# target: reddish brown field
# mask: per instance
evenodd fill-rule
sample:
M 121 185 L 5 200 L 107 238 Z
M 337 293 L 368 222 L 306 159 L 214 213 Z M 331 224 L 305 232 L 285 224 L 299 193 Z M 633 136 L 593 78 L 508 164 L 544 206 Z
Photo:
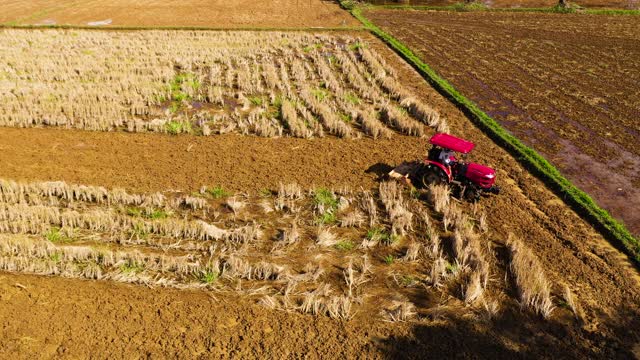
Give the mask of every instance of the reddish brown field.
M 446 117 L 454 133 L 478 144 L 473 159 L 498 169 L 498 182 L 504 190 L 500 196 L 487 198 L 476 204 L 459 204 L 467 211 L 486 212 L 489 232 L 481 238 L 492 250 L 493 271 L 488 291 L 502 304 L 499 316 L 486 320 L 466 306 L 448 307 L 461 302 L 454 297 L 433 299 L 431 289 L 415 287 L 411 301 L 426 309 L 442 303 L 420 321 L 388 323 L 369 312 L 358 313 L 349 321 L 266 309 L 245 297 L 239 298 L 229 293 L 203 290 L 150 289 L 142 286 L 4 273 L 0 275 L 0 357 L 77 357 L 102 356 L 130 357 L 134 354 L 164 357 L 266 357 L 419 358 L 423 356 L 476 358 L 553 357 L 560 353 L 570 358 L 629 358 L 637 355 L 640 338 L 638 329 L 640 295 L 636 271 L 623 256 L 515 160 L 473 126 L 465 116 L 426 85 L 416 73 L 375 39 L 365 38 L 390 61 L 404 84 Z M 0 130 L 0 177 L 28 181 L 64 180 L 75 183 L 124 188 L 142 192 L 179 190 L 189 193 L 204 185 L 220 185 L 227 189 L 255 194 L 265 188 L 274 189 L 282 182 L 297 182 L 304 187 L 325 186 L 376 189 L 378 174 L 388 165 L 424 156 L 427 139 L 397 135 L 389 140 L 323 138 L 319 139 L 262 139 L 251 136 L 225 135 L 209 137 L 89 132 L 72 130 L 4 128 Z M 519 307 L 515 289 L 507 278 L 508 256 L 504 243 L 511 233 L 521 239 L 539 259 L 552 285 L 552 294 L 557 308 L 547 321 Z M 564 284 L 571 287 L 583 312 L 577 319 L 561 301 Z M 387 278 L 389 293 L 397 285 Z M 378 269 L 385 269 L 381 259 L 375 259 Z
M 408 45 L 440 74 L 518 137 L 539 151 L 576 184 L 591 195 L 617 218 L 623 220 L 633 233 L 640 234 L 640 212 L 632 210 L 640 208 L 640 149 L 637 145 L 640 140 L 640 61 L 640 24 L 635 17 L 624 17 L 540 14 L 459 13 L 377 10 L 366 13 L 370 18 Z
M 317 0 L 305 0 L 295 1 L 273 0 L 259 2 L 244 0 L 239 1 L 175 0 L 152 0 L 138 1 L 116 0 L 112 1 L 78 0 L 50 1 L 27 1 L 1 0 L 0 5 L 0 23 L 59 25 L 64 24 L 87 26 L 94 22 L 98 26 L 158 26 L 163 27 L 182 26 L 226 28 L 254 27 L 335 27 L 360 25 L 357 21 L 344 12 L 333 2 Z
M 478 2 L 484 4 L 488 7 L 493 8 L 535 8 L 552 7 L 556 5 L 559 1 L 551 0 L 483 0 Z M 628 9 L 638 9 L 640 3 L 636 0 L 577 0 L 569 2 L 586 8 Z M 450 6 L 461 2 L 462 1 L 450 0 L 373 0 L 368 2 L 379 5 L 407 5 L 430 6 Z

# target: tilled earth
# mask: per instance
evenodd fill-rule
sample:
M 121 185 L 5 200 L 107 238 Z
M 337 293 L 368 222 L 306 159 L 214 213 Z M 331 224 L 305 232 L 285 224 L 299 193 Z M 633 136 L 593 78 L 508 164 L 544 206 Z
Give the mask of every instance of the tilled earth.
M 479 2 L 490 8 L 549 8 L 555 6 L 559 2 L 552 0 L 484 0 Z M 640 5 L 637 0 L 577 0 L 570 3 L 587 8 L 627 9 L 637 9 Z M 453 0 L 405 0 L 401 1 L 387 0 L 370 0 L 369 2 L 378 5 L 406 5 L 429 6 L 452 6 L 460 2 Z
M 640 126 L 637 119 L 640 115 L 639 68 L 636 59 L 640 54 L 640 23 L 633 17 L 515 13 L 462 13 L 374 10 L 366 15 L 404 42 L 446 79 L 517 136 L 540 152 L 563 172 L 572 181 L 596 199 L 599 204 L 623 221 L 636 236 L 640 234 L 640 212 L 628 210 L 640 207 L 640 153 L 636 145 L 640 137 Z
M 357 317 L 348 322 L 268 310 L 230 295 L 193 291 L 156 289 L 108 283 L 8 274 L 0 275 L 1 355 L 29 358 L 35 356 L 103 357 L 132 355 L 170 357 L 263 357 L 310 356 L 418 358 L 428 355 L 470 357 L 552 357 L 629 358 L 638 354 L 640 302 L 637 271 L 623 256 L 515 160 L 470 124 L 469 120 L 425 84 L 414 71 L 378 43 L 374 43 L 397 67 L 401 79 L 448 118 L 453 133 L 477 143 L 474 160 L 498 168 L 498 182 L 504 190 L 499 196 L 483 199 L 476 207 L 487 213 L 491 234 L 486 241 L 504 241 L 511 233 L 523 240 L 540 259 L 552 283 L 570 285 L 585 313 L 580 321 L 560 312 L 547 321 L 520 311 L 517 306 L 506 306 L 499 317 L 488 322 L 447 314 L 441 319 L 414 323 L 390 323 Z M 202 185 L 220 185 L 228 189 L 246 191 L 277 187 L 280 182 L 297 182 L 304 187 L 346 185 L 368 189 L 376 186 L 377 175 L 401 161 L 423 156 L 427 140 L 397 136 L 388 141 L 321 139 L 312 140 L 266 139 L 228 135 L 210 138 L 181 136 L 81 132 L 49 129 L 0 129 L 0 177 L 24 180 L 64 180 L 75 183 L 123 187 L 137 191 L 196 190 Z M 496 259 L 507 264 L 505 250 L 497 246 Z M 556 285 L 553 296 L 559 297 L 560 287 Z

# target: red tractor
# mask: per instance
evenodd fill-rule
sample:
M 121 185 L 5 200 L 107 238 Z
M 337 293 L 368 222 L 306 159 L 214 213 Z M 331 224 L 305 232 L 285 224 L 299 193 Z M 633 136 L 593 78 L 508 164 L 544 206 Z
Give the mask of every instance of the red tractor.
M 456 158 L 454 153 L 459 153 L 465 155 L 472 151 L 475 146 L 474 143 L 443 133 L 436 133 L 430 140 L 432 147 L 428 152 L 427 158 L 422 162 L 405 163 L 388 173 L 393 178 L 403 177 L 409 182 L 425 187 L 435 183 L 449 184 L 459 197 L 474 201 L 484 194 L 498 194 L 500 190 L 498 186 L 494 186 L 496 174 L 494 169 L 475 163 L 467 163 Z

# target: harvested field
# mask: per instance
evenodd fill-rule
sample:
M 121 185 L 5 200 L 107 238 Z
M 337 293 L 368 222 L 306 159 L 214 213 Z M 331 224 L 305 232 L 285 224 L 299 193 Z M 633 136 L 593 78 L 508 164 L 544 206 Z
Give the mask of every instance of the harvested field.
M 634 17 L 586 16 L 542 14 L 459 13 L 376 10 L 366 14 L 392 34 L 405 42 L 439 73 L 513 133 L 540 152 L 577 185 L 595 198 L 598 203 L 627 225 L 636 236 L 640 233 L 640 213 L 628 209 L 640 207 L 640 151 L 636 145 L 640 136 L 640 127 L 637 119 L 640 115 L 639 67 L 636 60 L 640 55 L 640 24 Z M 430 39 L 421 42 L 416 39 Z
M 0 270 L 141 284 L 184 289 L 207 289 L 223 293 L 234 291 L 271 309 L 298 312 L 350 321 L 356 315 L 395 321 L 408 321 L 428 314 L 429 309 L 412 303 L 417 288 L 427 284 L 433 292 L 426 297 L 443 298 L 458 294 L 458 286 L 463 288 L 456 301 L 446 304 L 455 308 L 492 301 L 487 291 L 491 272 L 488 254 L 473 216 L 448 200 L 448 193 L 434 187 L 427 194 L 432 204 L 410 197 L 401 184 L 383 181 L 376 192 L 318 188 L 308 191 L 295 184 L 280 185 L 277 190 L 253 194 L 232 194 L 219 187 L 204 187 L 194 194 L 129 194 L 124 191 L 54 182 L 26 184 L 0 180 L 0 232 L 7 235 L 0 236 Z M 455 236 L 455 256 L 447 256 L 446 242 L 449 231 Z M 442 223 L 433 216 L 437 213 L 443 219 Z
M 434 109 L 416 98 L 398 82 L 393 71 L 380 56 L 358 37 L 323 34 L 256 32 L 197 32 L 175 31 L 117 32 L 47 30 L 43 31 L 4 30 L 0 45 L 4 49 L 5 59 L 0 79 L 0 125 L 17 127 L 50 126 L 105 131 L 196 133 L 209 135 L 233 132 L 269 137 L 290 136 L 304 138 L 332 135 L 349 138 L 365 135 L 375 138 L 392 136 L 393 130 L 410 135 L 422 136 L 426 125 L 447 132 L 447 124 Z M 51 55 L 51 48 L 59 49 Z
M 150 0 L 138 1 L 116 0 L 105 1 L 85 0 L 73 0 L 51 1 L 44 0 L 30 1 L 0 0 L 0 7 L 3 11 L 0 17 L 0 22 L 13 24 L 103 26 L 182 27 L 243 28 L 253 27 L 286 28 L 331 27 L 359 26 L 359 24 L 333 2 L 318 0 L 305 0 L 297 1 L 271 0 L 258 2 L 243 0 L 230 2 L 226 1 L 194 0 L 183 1 L 171 0 Z
M 337 355 L 346 358 L 414 358 L 426 353 L 447 357 L 552 357 L 560 353 L 576 358 L 631 358 L 639 343 L 640 294 L 636 271 L 623 256 L 508 154 L 481 133 L 458 110 L 427 86 L 413 70 L 372 37 L 363 34 L 358 46 L 325 45 L 366 66 L 366 49 L 388 64 L 381 82 L 373 71 L 350 71 L 343 79 L 358 73 L 394 105 L 385 109 L 374 99 L 359 104 L 381 113 L 391 137 L 368 135 L 359 120 L 350 123 L 356 141 L 334 136 L 299 138 L 287 133 L 277 138 L 224 134 L 204 136 L 116 131 L 84 131 L 82 126 L 1 127 L 0 131 L 0 194 L 0 300 L 0 355 L 77 357 L 146 355 L 153 357 L 288 357 Z M 403 133 L 397 114 L 420 124 L 425 137 L 436 131 L 420 120 L 421 108 L 411 98 L 419 98 L 445 120 L 452 132 L 479 145 L 472 159 L 496 168 L 503 194 L 472 204 L 451 199 L 445 188 L 433 187 L 417 193 L 378 178 L 391 165 L 425 155 L 426 138 Z M 179 93 L 188 93 L 193 75 L 180 80 Z M 389 91 L 389 77 L 404 85 L 401 91 Z M 335 86 L 326 98 L 340 107 Z M 191 115 L 189 107 L 178 115 Z
M 566 274 L 552 273 L 521 239 L 503 236 L 480 206 L 468 206 L 451 201 L 445 188 L 430 187 L 417 198 L 396 182 L 383 182 L 371 191 L 317 188 L 308 191 L 295 184 L 281 185 L 270 191 L 231 194 L 221 187 L 204 187 L 197 193 L 176 192 L 132 194 L 123 190 L 74 185 L 61 182 L 23 183 L 0 180 L 0 269 L 11 272 L 144 285 L 153 288 L 176 288 L 182 292 L 144 290 L 166 300 L 166 304 L 154 303 L 162 319 L 184 311 L 173 302 L 193 303 L 191 319 L 207 309 L 225 309 L 224 326 L 209 330 L 210 319 L 219 324 L 220 316 L 205 316 L 196 331 L 188 331 L 184 350 L 174 341 L 144 347 L 160 354 L 179 352 L 217 354 L 235 346 L 241 355 L 252 351 L 222 338 L 247 323 L 243 314 L 250 309 L 259 324 L 283 317 L 296 329 L 304 323 L 323 324 L 318 335 L 333 342 L 333 328 L 346 326 L 354 340 L 337 346 L 339 352 L 363 351 L 371 356 L 409 355 L 430 347 L 445 355 L 452 351 L 439 347 L 432 337 L 402 346 L 409 338 L 434 332 L 467 337 L 464 346 L 455 349 L 469 356 L 474 350 L 481 353 L 545 355 L 547 350 L 562 349 L 573 356 L 610 357 L 635 337 L 609 338 L 618 326 L 634 326 L 611 319 L 597 328 L 609 346 L 590 347 L 579 330 L 575 333 L 582 345 L 578 347 L 564 335 L 545 337 L 527 345 L 532 334 L 521 323 L 535 324 L 536 331 L 551 332 L 592 323 L 607 305 L 592 302 L 576 282 L 566 285 Z M 23 276 L 2 276 L 1 283 L 8 302 L 0 311 L 9 311 L 3 319 L 12 319 L 11 309 L 30 307 L 29 302 L 16 303 L 26 292 L 40 304 L 40 316 L 57 312 L 39 291 L 38 280 Z M 80 282 L 80 289 L 94 288 L 108 294 L 128 293 L 130 312 L 115 315 L 119 302 L 108 301 L 100 313 L 117 318 L 144 317 L 151 337 L 160 336 L 152 316 L 136 304 L 147 295 L 136 289 Z M 87 348 L 78 346 L 77 340 L 102 348 L 102 342 L 80 335 L 73 338 L 57 337 L 44 340 L 48 352 L 74 356 L 85 356 Z M 26 331 L 37 338 L 28 343 L 3 337 L 3 351 L 34 352 L 44 336 L 33 328 L 40 320 L 30 316 L 19 326 L 2 323 L 15 331 Z M 268 334 L 280 325 L 271 325 L 271 330 L 247 337 L 272 354 L 300 353 L 300 343 L 276 349 Z M 72 298 L 86 311 L 95 312 L 90 295 L 83 300 Z M 380 336 L 372 348 L 363 340 Z M 64 317 L 64 325 L 75 327 L 73 318 Z M 108 330 L 91 327 L 92 331 L 111 336 Z M 304 341 L 314 352 L 321 345 Z M 218 340 L 218 345 L 205 341 L 202 335 Z M 627 308 L 617 316 L 632 316 Z M 291 313 L 307 314 L 311 319 L 301 318 Z M 568 293 L 572 306 L 563 305 Z M 135 331 L 136 326 L 127 326 L 124 332 Z M 123 354 L 134 350 L 125 345 Z M 406 332 L 413 327 L 414 335 Z
M 237 280 L 220 277 L 218 286 L 202 287 L 202 281 L 193 276 L 180 278 L 168 272 L 163 276 L 174 281 L 174 287 L 196 287 L 191 289 L 151 289 L 118 283 L 121 266 L 100 268 L 104 282 L 4 274 L 0 285 L 7 295 L 0 309 L 7 334 L 0 347 L 9 353 L 29 354 L 43 349 L 72 357 L 87 355 L 88 349 L 104 349 L 106 345 L 122 356 L 143 349 L 157 355 L 271 354 L 276 357 L 305 353 L 339 353 L 345 356 L 404 357 L 431 351 L 442 355 L 489 356 L 553 356 L 558 350 L 575 357 L 629 357 L 640 338 L 635 331 L 640 294 L 635 273 L 625 258 L 512 158 L 477 130 L 460 112 L 425 85 L 414 72 L 377 41 L 365 38 L 396 72 L 409 91 L 438 109 L 456 134 L 479 144 L 473 159 L 498 169 L 498 183 L 504 188 L 501 196 L 486 198 L 476 205 L 438 202 L 426 192 L 417 200 L 407 191 L 400 192 L 407 203 L 424 206 L 442 242 L 442 256 L 451 266 L 426 256 L 431 240 L 425 237 L 424 222 L 412 206 L 411 227 L 397 245 L 381 243 L 369 249 L 343 245 L 319 246 L 317 224 L 320 213 L 313 191 L 323 187 L 341 192 L 348 186 L 358 198 L 370 191 L 385 232 L 402 230 L 402 212 L 385 205 L 376 177 L 390 165 L 422 156 L 427 148 L 423 138 L 397 135 L 389 139 L 349 141 L 334 137 L 311 139 L 249 137 L 231 134 L 212 137 L 186 135 L 174 137 L 158 134 L 92 132 L 75 130 L 1 128 L 0 177 L 32 181 L 65 180 L 71 183 L 126 188 L 128 192 L 162 192 L 173 216 L 163 219 L 150 219 L 154 213 L 136 205 L 131 213 L 121 204 L 81 200 L 41 200 L 41 204 L 19 203 L 6 206 L 44 206 L 57 213 L 106 214 L 146 224 L 173 219 L 187 222 L 201 220 L 225 230 L 257 223 L 263 231 L 262 240 L 244 244 L 248 260 L 268 259 L 277 265 L 329 260 L 324 280 L 332 286 L 334 296 L 348 296 L 348 258 L 353 256 L 354 278 L 358 276 L 356 261 L 366 254 L 379 272 L 358 289 L 381 299 L 379 303 L 367 296 L 353 303 L 351 320 L 332 319 L 329 312 L 304 315 L 300 297 L 285 311 L 284 292 L 247 294 L 266 286 L 282 290 L 280 280 L 242 280 L 242 287 L 233 286 Z M 467 244 L 442 211 L 452 205 L 471 218 L 491 276 L 485 289 L 477 276 L 445 280 L 440 287 L 424 282 L 443 265 L 448 273 L 470 258 L 463 255 L 478 248 Z M 58 224 L 31 217 L 31 227 L 12 227 L 3 235 L 9 244 L 16 239 L 25 244 L 43 244 L 67 235 Z M 360 221 L 347 210 L 338 214 L 330 232 L 361 246 L 371 229 L 367 216 L 359 229 L 338 225 Z M 175 244 L 176 238 L 155 233 L 137 239 L 122 235 L 125 244 L 105 243 L 116 251 L 153 250 L 153 244 Z M 279 183 L 300 183 L 304 197 L 296 201 L 299 220 L 285 208 L 275 211 Z M 284 258 L 270 251 L 290 228 L 277 221 L 300 221 L 301 237 Z M 97 231 L 98 237 L 83 240 L 80 228 L 77 240 L 46 245 L 60 247 L 91 245 L 82 241 L 110 240 L 111 231 Z M 204 199 L 211 210 L 185 208 L 170 200 L 187 196 Z M 213 198 L 222 188 L 248 204 L 243 206 Z M 522 265 L 533 264 L 543 269 L 544 277 L 523 277 Z M 547 284 L 551 302 L 538 300 L 546 291 L 528 291 L 527 284 Z M 265 198 L 273 206 L 275 219 L 262 214 Z M 77 336 L 53 336 L 64 329 L 71 329 Z M 35 314 L 17 323 L 15 313 Z M 413 258 L 417 248 L 412 243 L 420 244 L 416 262 L 398 260 Z M 226 247 L 229 252 L 242 250 L 233 244 Z M 208 250 L 190 249 L 198 257 Z M 199 194 L 203 184 L 212 191 Z M 65 290 L 67 286 L 81 289 L 72 293 Z M 323 236 L 323 244 L 331 243 L 331 237 Z M 68 269 L 82 270 L 72 262 Z M 181 245 L 199 241 L 183 239 Z M 166 256 L 179 254 L 168 248 Z M 112 318 L 127 320 L 118 325 Z M 49 318 L 65 319 L 50 323 Z M 24 301 L 28 295 L 36 302 Z

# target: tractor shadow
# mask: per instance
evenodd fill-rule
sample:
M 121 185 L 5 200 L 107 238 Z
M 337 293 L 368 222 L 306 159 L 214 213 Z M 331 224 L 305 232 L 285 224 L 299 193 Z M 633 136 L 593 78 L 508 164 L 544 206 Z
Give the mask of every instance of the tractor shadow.
M 386 180 L 390 178 L 389 173 L 393 170 L 398 174 L 403 176 L 407 176 L 412 182 L 414 187 L 420 188 L 419 183 L 419 172 L 422 165 L 420 161 L 406 161 L 399 164 L 394 167 L 385 163 L 377 163 L 369 167 L 364 173 L 370 174 L 374 174 L 377 176 L 376 181 L 380 182 Z
M 621 305 L 612 314 L 604 315 L 599 319 L 599 331 L 594 331 L 581 319 L 576 319 L 567 311 L 556 310 L 558 315 L 546 320 L 536 316 L 519 310 L 517 306 L 508 306 L 497 317 L 490 319 L 472 318 L 453 312 L 443 314 L 439 320 L 427 318 L 413 326 L 409 334 L 402 336 L 394 336 L 376 341 L 377 349 L 385 359 L 439 359 L 446 358 L 531 359 L 638 359 L 640 352 L 640 319 L 638 309 L 631 306 Z
M 388 174 L 392 169 L 393 171 L 394 167 L 388 164 L 379 162 L 371 166 L 364 171 L 368 174 L 372 174 L 376 175 L 376 181 L 382 181 L 388 178 Z

